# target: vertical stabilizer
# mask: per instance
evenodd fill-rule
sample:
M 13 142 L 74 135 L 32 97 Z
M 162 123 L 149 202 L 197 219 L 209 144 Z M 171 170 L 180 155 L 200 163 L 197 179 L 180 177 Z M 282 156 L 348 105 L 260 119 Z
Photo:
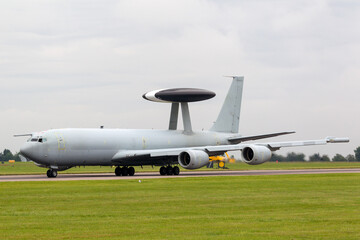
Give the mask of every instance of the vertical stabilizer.
M 234 133 L 238 133 L 241 104 L 243 87 L 244 77 L 234 76 L 232 83 L 228 92 L 225 100 L 216 121 L 210 130 L 211 131 L 221 132 Z

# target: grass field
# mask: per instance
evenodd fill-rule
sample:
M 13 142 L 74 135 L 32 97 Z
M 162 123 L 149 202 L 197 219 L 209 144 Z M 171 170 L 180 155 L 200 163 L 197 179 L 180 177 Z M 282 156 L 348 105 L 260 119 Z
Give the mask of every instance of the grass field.
M 42 182 L 14 182 L 0 183 L 0 239 L 348 239 L 360 239 L 360 174 L 323 174 L 317 175 L 246 176 L 238 177 L 184 178 L 161 179 L 135 180 L 91 181 Z
M 292 162 L 283 162 L 281 163 L 269 162 L 259 165 L 254 166 L 239 162 L 232 164 L 226 164 L 229 170 L 263 170 L 268 169 L 272 170 L 277 169 L 293 169 L 326 168 L 360 168 L 360 162 Z M 8 163 L 0 164 L 0 175 L 19 174 L 45 174 L 48 169 L 37 167 L 34 163 L 28 162 L 17 162 L 13 164 Z M 108 167 L 103 167 L 95 166 L 93 167 L 88 166 L 84 167 L 72 168 L 68 170 L 59 173 L 59 174 L 74 173 L 89 173 L 110 172 L 114 172 L 114 168 Z M 159 167 L 144 166 L 144 168 L 136 167 L 136 172 L 147 171 L 159 171 Z M 198 170 L 218 170 L 216 167 L 209 169 L 205 167 Z M 186 171 L 183 168 L 182 171 Z

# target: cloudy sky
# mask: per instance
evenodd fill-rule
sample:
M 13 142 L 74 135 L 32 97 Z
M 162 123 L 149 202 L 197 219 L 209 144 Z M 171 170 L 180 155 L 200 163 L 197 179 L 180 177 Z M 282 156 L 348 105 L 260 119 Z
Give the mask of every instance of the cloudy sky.
M 360 143 L 360 93 L 360 2 L 355 0 L 273 0 L 236 1 L 232 0 L 185 0 L 181 1 L 165 0 L 144 1 L 132 0 L 104 0 L 100 1 L 78 0 L 13 0 L 0 2 L 0 79 L 1 83 L 0 106 L 0 149 L 7 148 L 17 152 L 25 138 L 12 138 L 13 134 L 26 133 L 54 128 L 81 127 L 133 128 L 167 128 L 170 105 L 148 102 L 142 99 L 141 95 L 150 90 L 169 87 L 195 87 L 208 89 L 216 92 L 217 96 L 209 101 L 191 104 L 193 128 L 201 130 L 210 128 L 218 113 L 231 81 L 223 75 L 244 75 L 245 81 L 240 126 L 243 135 L 295 130 L 297 134 L 270 140 L 272 141 L 317 139 L 329 136 L 350 137 L 352 143 L 281 150 L 284 154 L 289 151 L 328 154 L 332 157 L 335 153 L 350 154 Z

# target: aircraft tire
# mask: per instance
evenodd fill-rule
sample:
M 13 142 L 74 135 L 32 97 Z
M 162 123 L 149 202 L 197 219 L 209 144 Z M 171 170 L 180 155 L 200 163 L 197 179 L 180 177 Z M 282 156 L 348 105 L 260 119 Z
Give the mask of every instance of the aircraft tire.
M 168 175 L 173 175 L 173 168 L 170 166 L 169 165 L 166 169 L 167 176 Z
M 58 174 L 56 170 L 52 169 L 49 169 L 47 172 L 47 177 L 49 178 L 53 178 L 57 177 Z
M 160 175 L 166 175 L 167 173 L 166 168 L 163 166 L 162 166 L 159 171 L 160 173 Z
M 129 167 L 128 170 L 128 175 L 130 176 L 134 176 L 135 172 L 135 171 L 134 167 Z
M 173 174 L 175 175 L 179 175 L 180 171 L 179 167 L 178 166 L 174 166 L 176 167 L 173 167 Z
M 115 175 L 117 176 L 121 176 L 122 174 L 121 169 L 119 166 L 115 168 Z
M 58 174 L 57 171 L 57 170 L 52 169 L 51 172 L 52 177 L 55 178 L 56 178 Z
M 121 170 L 122 176 L 127 176 L 128 174 L 128 168 L 127 167 L 123 167 Z

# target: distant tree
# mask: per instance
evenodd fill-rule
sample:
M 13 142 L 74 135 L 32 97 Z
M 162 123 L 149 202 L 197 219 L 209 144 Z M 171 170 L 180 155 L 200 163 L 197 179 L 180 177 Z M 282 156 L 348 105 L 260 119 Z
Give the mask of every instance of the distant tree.
M 277 162 L 282 162 L 286 161 L 286 157 L 284 157 L 284 156 L 273 153 L 271 158 L 270 161 L 274 162 L 279 161 Z
M 11 151 L 8 149 L 4 149 L 3 151 L 3 155 L 11 154 Z
M 319 153 L 315 153 L 317 154 L 314 154 L 310 156 L 309 155 L 309 160 L 313 162 L 318 161 L 325 161 L 329 162 L 330 160 L 330 158 L 326 155 L 322 155 L 322 157 Z
M 13 155 L 10 150 L 6 149 L 3 151 L 3 159 L 1 160 L 6 161 L 13 160 Z
M 360 146 L 354 150 L 355 154 L 355 157 L 356 161 L 360 161 Z
M 332 159 L 332 161 L 337 162 L 343 161 L 347 161 L 345 157 L 340 154 L 336 154 Z
M 322 161 L 325 161 L 330 162 L 330 159 L 328 155 L 323 155 L 322 157 Z
M 289 152 L 291 153 L 288 153 L 286 157 L 286 161 L 305 161 L 305 155 L 301 153 Z
M 8 149 L 4 149 L 3 152 L 0 152 L 0 162 L 6 162 L 10 160 L 21 161 L 21 159 L 19 155 L 20 155 L 20 153 L 12 154 L 12 152 Z
M 0 161 L 5 162 L 10 160 L 21 161 L 20 156 L 19 158 L 19 153 L 18 153 L 14 155 L 12 153 L 9 149 L 4 149 L 2 153 L 0 153 Z
M 316 153 L 310 156 L 309 157 L 309 161 L 315 162 L 316 161 L 322 161 L 322 159 L 319 153 Z
M 13 155 L 13 160 L 17 161 L 18 162 L 22 161 L 21 160 L 20 155 L 19 157 L 20 153 L 15 153 L 17 154 Z
M 355 162 L 356 160 L 355 156 L 351 154 L 350 154 L 346 156 L 346 160 L 349 162 Z

